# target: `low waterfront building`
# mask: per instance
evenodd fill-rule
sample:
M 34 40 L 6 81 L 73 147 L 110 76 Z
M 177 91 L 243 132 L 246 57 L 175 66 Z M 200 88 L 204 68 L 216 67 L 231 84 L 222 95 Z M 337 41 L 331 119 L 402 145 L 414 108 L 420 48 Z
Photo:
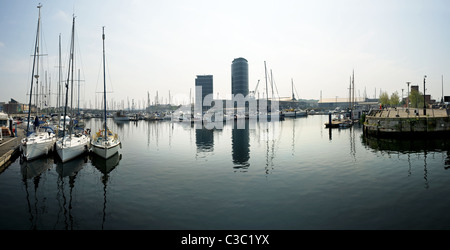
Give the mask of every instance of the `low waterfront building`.
M 336 97 L 337 98 L 321 98 L 318 103 L 318 107 L 320 108 L 327 109 L 334 109 L 338 108 L 345 109 L 351 107 L 351 103 L 349 98 L 348 97 L 344 98 L 340 98 Z M 355 97 L 355 104 L 358 105 L 361 103 L 365 103 L 366 104 L 370 102 L 371 103 L 378 102 L 378 99 L 374 100 L 370 100 L 366 98 L 360 97 Z
M 27 113 L 29 109 L 27 104 L 22 104 L 12 98 L 11 99 L 8 103 L 3 103 L 2 107 L 3 105 L 2 111 L 8 114 L 16 114 Z M 36 112 L 36 108 L 33 104 L 32 107 L 32 112 Z

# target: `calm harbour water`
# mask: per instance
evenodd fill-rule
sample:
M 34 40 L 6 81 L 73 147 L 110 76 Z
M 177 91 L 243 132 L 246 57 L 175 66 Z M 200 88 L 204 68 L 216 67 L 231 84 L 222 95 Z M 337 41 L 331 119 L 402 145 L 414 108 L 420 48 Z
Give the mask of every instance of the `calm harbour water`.
M 115 157 L 106 162 L 91 156 L 81 157 L 64 164 L 59 163 L 56 156 L 21 163 L 19 157 L 0 174 L 0 229 L 76 229 L 180 229 L 184 230 L 297 229 L 450 229 L 450 150 L 449 140 L 366 140 L 359 125 L 346 129 L 325 129 L 324 124 L 329 117 L 319 115 L 286 120 L 279 122 L 249 124 L 246 129 L 234 129 L 230 124 L 219 130 L 198 129 L 195 125 L 165 121 L 152 122 L 148 121 L 117 123 L 109 121 L 110 128 L 120 135 L 123 146 Z M 101 127 L 101 119 L 90 119 L 85 126 L 95 131 Z

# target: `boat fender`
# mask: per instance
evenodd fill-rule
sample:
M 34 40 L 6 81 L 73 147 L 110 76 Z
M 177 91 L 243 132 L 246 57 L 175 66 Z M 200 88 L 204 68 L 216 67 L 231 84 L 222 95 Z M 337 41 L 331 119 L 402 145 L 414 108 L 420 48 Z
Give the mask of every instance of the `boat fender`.
M 45 154 L 48 155 L 48 151 L 49 151 L 47 146 L 45 149 Z

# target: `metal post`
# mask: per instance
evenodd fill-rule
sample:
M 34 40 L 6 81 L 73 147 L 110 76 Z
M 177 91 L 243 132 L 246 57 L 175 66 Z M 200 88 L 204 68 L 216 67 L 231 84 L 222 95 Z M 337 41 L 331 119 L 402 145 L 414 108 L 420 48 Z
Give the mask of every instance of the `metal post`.
M 426 97 L 425 93 L 426 91 L 425 84 L 426 80 L 425 82 L 427 76 L 425 74 L 424 79 L 424 109 L 423 107 L 424 111 L 423 112 L 424 116 L 426 116 Z
M 407 108 L 409 111 L 409 94 L 410 96 L 409 92 L 410 88 L 409 89 L 410 82 L 407 82 L 407 87 L 408 85 L 407 91 L 408 89 L 407 103 Z

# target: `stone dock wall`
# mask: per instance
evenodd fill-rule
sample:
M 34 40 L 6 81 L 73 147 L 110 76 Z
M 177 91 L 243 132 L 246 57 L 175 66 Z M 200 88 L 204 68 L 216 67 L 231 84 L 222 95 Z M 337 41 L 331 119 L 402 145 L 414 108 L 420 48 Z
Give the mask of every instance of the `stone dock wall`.
M 365 135 L 384 137 L 403 136 L 435 136 L 450 135 L 450 117 L 447 110 L 445 109 L 436 110 L 432 109 L 426 109 L 426 115 L 423 114 L 423 110 L 418 110 L 410 109 L 409 111 L 405 109 L 400 110 L 392 109 L 387 110 L 373 110 L 366 115 L 363 127 Z

